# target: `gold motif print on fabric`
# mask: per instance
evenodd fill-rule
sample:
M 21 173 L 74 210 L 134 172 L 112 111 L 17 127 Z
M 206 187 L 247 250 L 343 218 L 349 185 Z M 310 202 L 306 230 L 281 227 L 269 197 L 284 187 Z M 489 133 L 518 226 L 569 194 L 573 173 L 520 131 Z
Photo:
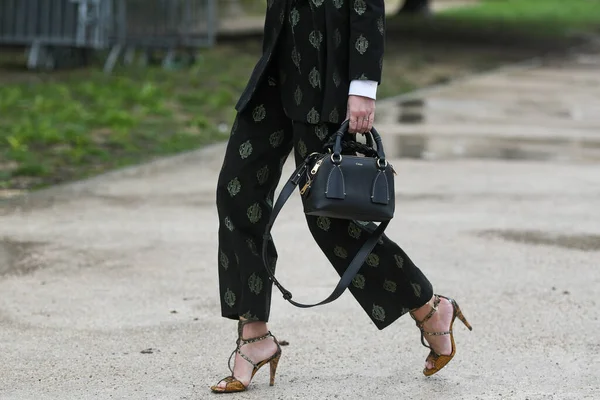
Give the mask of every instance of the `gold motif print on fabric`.
M 303 93 L 300 87 L 301 86 L 297 86 L 296 90 L 294 94 L 294 98 L 297 106 L 298 106 L 301 104 L 303 97 Z
M 257 256 L 259 255 L 257 249 L 257 247 L 255 243 L 252 239 L 247 239 L 246 242 L 248 246 L 250 251 L 253 255 Z
M 394 282 L 389 280 L 385 280 L 383 286 L 384 290 L 388 291 L 392 293 L 395 293 L 397 289 L 397 284 Z
M 355 12 L 359 15 L 363 15 L 366 12 L 367 6 L 364 0 L 355 0 L 354 7 Z
M 226 254 L 222 251 L 220 253 L 220 263 L 222 267 L 226 270 L 228 269 L 229 265 L 229 260 Z
M 258 317 L 255 315 L 251 314 L 251 311 L 249 310 L 241 316 L 243 318 L 247 320 L 256 321 L 258 321 Z
M 233 223 L 229 217 L 225 217 L 224 219 L 224 223 L 228 230 L 233 231 L 234 229 Z
M 337 49 L 342 43 L 342 34 L 338 28 L 335 28 L 335 31 L 333 31 L 333 40 L 335 44 L 335 48 Z
M 421 297 L 421 287 L 420 285 L 415 283 L 411 283 L 415 296 L 419 298 Z
M 341 83 L 341 78 L 338 72 L 339 71 L 334 71 L 332 75 L 333 75 L 333 81 L 336 87 L 339 87 Z
M 304 141 L 300 140 L 299 140 L 297 145 L 298 147 L 298 152 L 302 158 L 306 157 L 307 153 L 307 147 Z
M 236 297 L 234 293 L 228 288 L 225 294 L 224 295 L 224 300 L 226 304 L 230 307 L 232 307 L 234 306 L 236 301 Z
M 262 185 L 266 183 L 268 179 L 269 175 L 269 169 L 267 165 L 265 165 L 257 171 L 257 180 L 260 185 Z
M 331 225 L 331 221 L 329 218 L 325 217 L 318 217 L 317 220 L 317 226 L 324 231 L 328 231 L 329 230 Z
M 292 27 L 293 28 L 298 24 L 300 19 L 300 15 L 299 11 L 295 8 L 294 8 L 290 11 L 290 15 L 289 20 Z
M 309 81 L 312 87 L 315 88 L 320 88 L 321 86 L 321 77 L 320 72 L 315 68 L 317 67 L 313 67 L 313 68 L 309 74 Z
M 384 21 L 383 17 L 380 17 L 377 22 L 377 26 L 379 31 L 381 35 L 384 35 L 385 31 L 385 28 Z
M 358 274 L 353 278 L 352 282 L 353 286 L 360 289 L 364 289 L 365 285 L 365 279 L 364 275 L 360 274 Z
M 404 262 L 403 258 L 399 255 L 394 255 L 394 258 L 396 262 L 397 267 L 399 268 L 403 268 L 403 264 Z
M 323 140 L 328 137 L 329 132 L 327 124 L 321 124 L 316 126 L 315 126 L 314 130 L 315 134 L 319 140 Z
M 340 31 L 337 27 L 334 31 L 334 43 L 336 48 L 339 48 L 341 44 L 342 38 L 342 36 Z
M 320 7 L 323 4 L 325 0 L 312 0 L 312 2 L 316 7 Z
M 253 223 L 257 223 L 260 219 L 262 215 L 262 211 L 259 204 L 255 203 L 249 207 L 247 211 L 247 216 L 250 222 Z
M 240 145 L 239 149 L 239 153 L 241 158 L 244 159 L 248 158 L 252 153 L 253 149 L 251 142 L 248 140 Z
M 253 111 L 253 118 L 255 122 L 259 122 L 263 120 L 266 116 L 266 110 L 265 106 L 261 104 L 262 105 L 257 106 Z
M 316 30 L 313 30 L 309 35 L 309 40 L 313 47 L 317 49 L 319 49 L 321 44 L 323 40 L 323 35 L 320 31 Z
M 254 273 L 249 277 L 248 282 L 248 284 L 250 289 L 252 293 L 258 294 L 262 291 L 263 287 L 263 282 L 261 278 Z
M 296 67 L 296 68 L 300 69 L 301 56 L 296 47 L 294 47 L 292 51 L 291 56 L 293 62 Z
M 357 225 L 352 222 L 351 222 L 348 227 L 348 232 L 349 236 L 355 239 L 358 239 L 361 235 L 362 230 Z
M 241 188 L 241 184 L 238 178 L 236 177 L 229 182 L 227 186 L 228 191 L 231 197 L 235 196 L 240 192 Z
M 384 321 L 385 319 L 385 310 L 380 306 L 374 304 L 373 307 L 372 311 L 372 315 L 374 319 L 380 321 Z
M 337 122 L 339 118 L 339 113 L 337 109 L 338 108 L 334 108 L 331 112 L 329 116 L 330 121 L 335 122 Z
M 336 246 L 334 249 L 334 254 L 338 257 L 343 258 L 341 259 L 346 259 L 348 255 L 346 249 L 340 246 Z
M 338 9 L 342 8 L 344 4 L 344 0 L 333 0 L 333 2 L 334 6 Z
M 307 116 L 307 121 L 312 124 L 316 124 L 319 122 L 320 116 L 319 112 L 313 107 L 308 113 Z
M 274 148 L 276 148 L 280 146 L 283 142 L 284 136 L 284 132 L 283 130 L 279 130 L 272 133 L 269 138 L 270 145 Z
M 363 56 L 368 49 L 369 45 L 369 41 L 362 35 L 360 35 L 356 42 L 355 47 L 358 52 Z
M 373 267 L 378 267 L 380 262 L 380 259 L 378 255 L 373 253 L 367 257 L 366 263 L 370 266 Z

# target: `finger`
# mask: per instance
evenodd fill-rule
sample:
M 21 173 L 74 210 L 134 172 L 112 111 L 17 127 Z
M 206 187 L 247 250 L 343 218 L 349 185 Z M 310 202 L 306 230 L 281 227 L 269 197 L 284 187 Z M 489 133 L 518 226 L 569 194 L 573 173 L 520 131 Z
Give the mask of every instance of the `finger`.
M 371 131 L 373 127 L 374 124 L 375 114 L 373 111 L 369 116 L 368 125 L 368 131 Z
M 364 133 L 367 131 L 368 125 L 368 117 L 366 116 L 362 116 L 359 120 L 358 132 L 363 133 Z
M 355 133 L 357 129 L 357 118 L 351 115 L 350 118 L 349 132 L 351 133 Z
M 356 127 L 353 133 L 360 133 L 362 122 L 362 117 L 358 116 L 360 117 L 356 117 Z

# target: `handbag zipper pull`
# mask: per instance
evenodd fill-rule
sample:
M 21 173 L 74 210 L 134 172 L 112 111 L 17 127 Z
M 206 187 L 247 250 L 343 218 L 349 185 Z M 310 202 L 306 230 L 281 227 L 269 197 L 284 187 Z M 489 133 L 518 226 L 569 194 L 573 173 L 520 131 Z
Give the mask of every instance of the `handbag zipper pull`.
M 311 171 L 311 174 L 314 176 L 317 172 L 321 165 L 323 161 L 323 159 L 319 159 L 314 166 Z
M 308 189 L 309 188 L 312 181 L 312 180 L 309 179 L 302 188 L 300 192 L 301 195 L 305 195 L 304 194 Z

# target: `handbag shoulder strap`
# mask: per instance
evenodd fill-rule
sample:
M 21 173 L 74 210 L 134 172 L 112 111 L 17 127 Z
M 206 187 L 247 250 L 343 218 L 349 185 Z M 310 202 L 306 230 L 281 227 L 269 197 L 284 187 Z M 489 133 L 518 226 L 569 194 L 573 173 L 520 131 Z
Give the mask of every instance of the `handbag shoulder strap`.
M 314 304 L 303 304 L 292 300 L 292 293 L 283 287 L 275 277 L 273 272 L 268 264 L 268 243 L 271 239 L 271 230 L 278 215 L 282 208 L 296 188 L 302 176 L 306 171 L 309 160 L 308 158 L 296 169 L 283 188 L 273 208 L 271 216 L 266 228 L 263 238 L 262 253 L 263 262 L 270 279 L 281 292 L 283 294 L 283 298 L 296 307 L 305 308 L 309 308 L 329 303 L 340 297 L 350 284 L 382 236 L 390 221 L 382 222 L 359 250 L 340 279 L 334 290 L 326 299 Z

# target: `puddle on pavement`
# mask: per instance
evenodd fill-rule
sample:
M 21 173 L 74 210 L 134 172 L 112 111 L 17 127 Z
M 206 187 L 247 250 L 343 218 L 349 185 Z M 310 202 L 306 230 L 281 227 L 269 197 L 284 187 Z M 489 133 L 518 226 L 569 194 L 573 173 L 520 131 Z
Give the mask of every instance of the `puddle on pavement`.
M 18 242 L 5 239 L 0 239 L 0 277 L 8 275 L 24 275 L 32 272 L 38 269 L 40 266 L 34 261 L 36 257 L 31 257 L 34 249 L 44 244 L 43 243 L 29 242 Z
M 533 245 L 544 245 L 588 252 L 600 251 L 600 235 L 588 234 L 575 234 L 571 235 L 553 234 L 540 231 L 518 230 L 487 230 L 479 233 L 479 236 L 488 237 L 500 238 L 508 241 Z
M 409 100 L 400 101 L 398 105 L 399 109 L 398 122 L 402 124 L 417 124 L 425 122 L 425 103 L 424 99 L 411 99 Z
M 484 131 L 479 135 L 446 134 L 442 132 L 430 134 L 425 125 L 428 119 L 428 113 L 437 112 L 427 108 L 427 102 L 424 97 L 397 101 L 395 105 L 385 109 L 384 119 L 402 125 L 402 134 L 394 136 L 386 151 L 392 157 L 433 160 L 438 159 L 450 159 L 473 158 L 516 161 L 518 160 L 537 161 L 591 160 L 600 161 L 600 144 L 596 141 L 580 140 L 574 143 L 567 139 L 519 137 L 515 138 L 486 135 Z M 469 110 L 465 110 L 464 117 L 468 120 Z M 477 113 L 478 109 L 471 109 L 470 113 Z M 516 108 L 513 113 L 517 112 Z

